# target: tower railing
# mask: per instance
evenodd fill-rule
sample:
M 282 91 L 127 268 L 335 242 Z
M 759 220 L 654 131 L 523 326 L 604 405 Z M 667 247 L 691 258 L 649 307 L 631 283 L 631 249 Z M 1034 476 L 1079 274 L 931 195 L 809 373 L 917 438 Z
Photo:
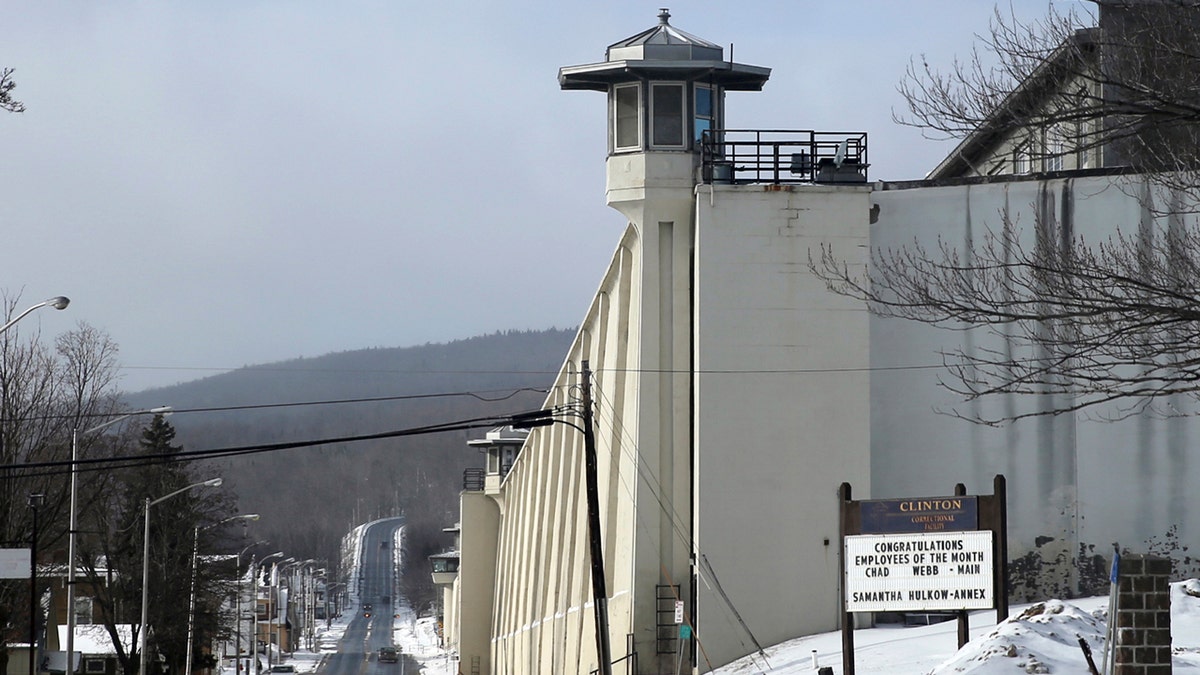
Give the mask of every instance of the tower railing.
M 762 130 L 717 129 L 703 131 L 701 141 L 703 183 L 750 184 L 857 183 L 867 182 L 867 132 L 825 132 L 810 130 Z
M 469 492 L 483 491 L 485 487 L 486 475 L 485 469 L 481 468 L 466 468 L 463 473 L 463 490 Z

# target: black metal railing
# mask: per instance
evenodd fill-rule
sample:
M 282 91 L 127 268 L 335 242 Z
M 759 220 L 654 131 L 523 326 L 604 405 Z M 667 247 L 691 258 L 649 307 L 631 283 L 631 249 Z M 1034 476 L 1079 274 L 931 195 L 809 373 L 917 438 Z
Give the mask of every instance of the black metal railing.
M 719 129 L 704 131 L 701 140 L 702 164 L 702 179 L 705 184 L 720 183 L 754 183 L 777 184 L 813 183 L 862 183 L 867 181 L 867 134 L 863 132 L 821 132 L 810 130 L 754 130 Z
M 463 490 L 471 492 L 484 490 L 486 473 L 484 468 L 466 468 L 463 473 Z

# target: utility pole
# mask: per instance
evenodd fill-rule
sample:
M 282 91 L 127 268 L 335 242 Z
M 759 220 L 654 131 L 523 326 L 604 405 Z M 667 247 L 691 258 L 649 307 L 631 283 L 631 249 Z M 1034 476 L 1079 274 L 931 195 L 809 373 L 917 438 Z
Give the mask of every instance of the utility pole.
M 581 370 L 582 381 L 581 390 L 582 420 L 584 440 L 586 487 L 589 529 L 592 585 L 595 611 L 596 637 L 600 675 L 612 675 L 607 605 L 607 596 L 599 513 L 597 454 L 593 429 L 593 418 L 589 362 L 583 359 Z
M 36 675 L 37 619 L 37 551 L 38 529 L 38 510 L 44 503 L 45 493 L 29 493 L 28 498 L 28 505 L 32 511 L 32 524 L 30 560 L 30 580 L 31 578 L 29 617 L 29 656 L 28 660 L 30 675 Z

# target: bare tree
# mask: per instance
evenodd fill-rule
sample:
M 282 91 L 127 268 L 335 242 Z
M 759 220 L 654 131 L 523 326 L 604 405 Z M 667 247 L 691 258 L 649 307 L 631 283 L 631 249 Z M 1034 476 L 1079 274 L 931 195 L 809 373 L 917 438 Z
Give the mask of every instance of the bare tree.
M 22 467 L 26 465 L 70 460 L 71 429 L 83 416 L 110 411 L 117 401 L 113 386 L 115 346 L 105 334 L 84 324 L 58 338 L 56 351 L 45 345 L 37 331 L 22 331 L 20 324 L 0 335 L 0 464 L 4 470 L 0 478 L 0 539 L 6 542 L 27 541 L 32 533 L 32 510 L 26 506 L 29 494 L 45 494 L 45 501 L 38 511 L 39 522 L 37 548 L 40 558 L 48 558 L 47 553 L 63 545 L 67 527 L 67 472 Z M 27 641 L 29 628 L 27 612 L 13 610 L 28 607 L 29 583 L 0 583 L 0 625 L 6 626 L 5 640 Z M 0 309 L 5 317 L 12 317 L 21 298 L 0 293 Z M 7 658 L 7 651 L 0 646 L 0 662 Z M 38 592 L 47 584 L 42 579 Z
M 1037 150 L 1042 156 L 1095 150 L 1104 166 L 1127 166 L 1137 171 L 1188 171 L 1184 185 L 1193 186 L 1190 173 L 1200 164 L 1200 21 L 1200 3 L 1196 0 L 1093 0 L 1095 11 L 1073 3 L 1065 13 L 1051 3 L 1045 18 L 1026 23 L 997 9 L 987 33 L 976 36 L 977 43 L 968 58 L 955 61 L 948 70 L 939 70 L 922 58 L 913 60 L 898 88 L 909 110 L 892 115 L 898 123 L 923 129 L 932 139 L 1002 138 L 1024 133 L 1039 139 Z M 1057 142 L 1043 142 L 1053 136 Z
M 0 69 L 0 110 L 4 110 L 16 113 L 25 112 L 25 105 L 20 101 L 13 98 L 12 91 L 16 86 L 16 84 L 12 77 L 14 70 L 11 68 Z
M 1200 3 L 1196 0 L 1094 0 L 1096 13 L 1050 10 L 1046 18 L 1026 24 L 998 11 L 970 57 L 942 73 L 923 61 L 913 61 L 900 88 L 910 110 L 896 119 L 942 138 L 964 138 L 959 151 L 1011 146 L 1014 138 L 1046 138 L 1050 130 L 1064 130 L 1065 145 L 1042 145 L 1043 155 L 1091 150 L 1107 167 L 1122 167 L 1130 178 L 1114 179 L 1152 216 L 1143 222 L 1122 223 L 1113 238 L 1090 242 L 1056 224 L 1049 208 L 1037 208 L 1032 231 L 1023 233 L 1006 212 L 999 227 L 960 249 L 944 241 L 873 250 L 865 273 L 847 265 L 828 246 L 810 260 L 810 267 L 835 292 L 865 301 L 874 314 L 989 335 L 943 351 L 945 374 L 940 383 L 968 402 L 1013 393 L 1038 397 L 1034 407 L 991 414 L 989 407 L 967 406 L 952 413 L 984 423 L 1085 410 L 1100 418 L 1118 418 L 1147 411 L 1168 416 L 1188 413 L 1175 397 L 1200 396 L 1200 268 L 1200 231 L 1195 222 L 1200 161 Z M 981 173 L 964 156 L 959 174 Z
M 992 424 L 1008 419 L 1104 408 L 1100 415 L 1115 418 L 1148 411 L 1170 416 L 1182 413 L 1165 402 L 1173 395 L 1200 396 L 1200 265 L 1195 257 L 1200 248 L 1200 229 L 1179 227 L 1145 239 L 1123 234 L 1094 245 L 1077 238 L 1064 244 L 1052 227 L 1037 227 L 1032 246 L 1022 241 L 1019 230 L 1010 223 L 1001 232 L 989 232 L 967 252 L 939 240 L 933 251 L 916 242 L 901 248 L 874 250 L 868 272 L 854 272 L 827 245 L 809 265 L 834 292 L 863 300 L 877 316 L 914 320 L 949 329 L 984 331 L 995 339 L 974 340 L 970 349 L 957 347 L 941 352 L 948 377 L 941 378 L 942 385 L 967 401 L 1008 393 L 1036 395 L 1051 404 L 1005 417 L 981 417 L 954 411 L 975 421 Z

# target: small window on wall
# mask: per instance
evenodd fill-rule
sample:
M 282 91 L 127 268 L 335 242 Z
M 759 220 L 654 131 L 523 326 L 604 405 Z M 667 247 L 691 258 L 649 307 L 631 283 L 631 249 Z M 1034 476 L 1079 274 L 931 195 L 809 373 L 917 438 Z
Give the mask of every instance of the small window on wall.
M 1063 157 L 1066 152 L 1066 135 L 1061 126 L 1056 125 L 1047 130 L 1045 140 L 1045 155 L 1043 165 L 1043 170 L 1048 171 L 1061 171 L 1064 167 Z
M 75 597 L 76 625 L 87 625 L 93 623 L 93 598 L 87 597 Z
M 684 88 L 682 84 L 653 84 L 651 88 L 652 145 L 658 147 L 684 147 L 684 113 L 683 96 Z
M 1091 157 L 1087 147 L 1087 128 L 1084 121 L 1085 115 L 1081 112 L 1088 109 L 1084 106 L 1090 105 L 1086 88 L 1080 88 L 1075 95 L 1075 103 L 1076 117 L 1073 123 L 1073 148 L 1075 157 L 1076 169 L 1091 168 Z
M 640 92 L 639 85 L 634 84 L 615 87 L 613 97 L 614 146 L 616 150 L 640 149 Z
M 696 144 L 700 143 L 704 132 L 713 129 L 715 125 L 715 109 L 713 88 L 697 85 L 695 89 L 695 101 L 694 134 L 693 139 Z
M 1032 158 L 1028 141 L 1017 146 L 1013 153 L 1012 161 L 1014 174 L 1029 174 L 1032 170 Z
M 86 673 L 93 674 L 102 674 L 106 672 L 105 661 L 102 659 L 95 659 L 93 658 L 84 660 L 84 669 Z

